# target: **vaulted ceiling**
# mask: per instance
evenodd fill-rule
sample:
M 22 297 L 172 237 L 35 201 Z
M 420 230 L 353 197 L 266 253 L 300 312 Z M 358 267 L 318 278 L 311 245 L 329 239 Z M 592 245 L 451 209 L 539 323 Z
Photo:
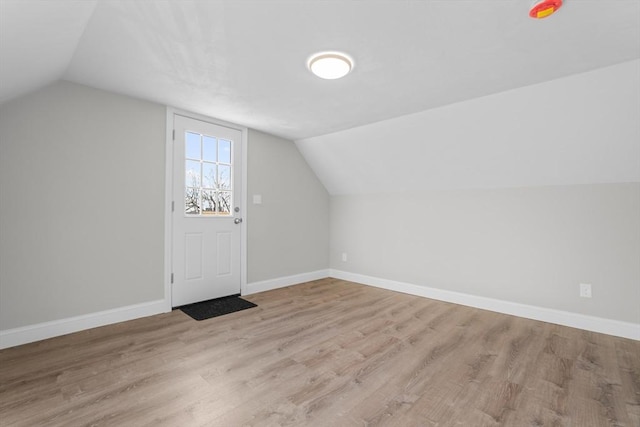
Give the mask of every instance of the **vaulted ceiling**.
M 230 1 L 0 0 L 0 103 L 10 100 L 61 79 L 146 99 L 226 120 L 292 139 L 308 138 L 351 128 L 640 58 L 640 0 L 566 0 L 562 9 L 548 19 L 534 20 L 528 17 L 529 0 L 423 1 L 332 1 L 240 0 Z M 308 73 L 306 62 L 311 53 L 337 49 L 348 53 L 355 59 L 355 70 L 345 78 L 337 81 L 324 81 Z

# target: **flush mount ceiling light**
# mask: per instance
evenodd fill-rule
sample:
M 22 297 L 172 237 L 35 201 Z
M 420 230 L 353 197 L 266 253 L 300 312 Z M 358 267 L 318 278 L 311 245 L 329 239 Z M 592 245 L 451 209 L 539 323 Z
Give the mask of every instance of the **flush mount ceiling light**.
M 338 52 L 323 52 L 314 55 L 310 58 L 307 65 L 311 72 L 317 76 L 324 79 L 337 79 L 345 76 L 353 69 L 353 60 L 345 54 Z

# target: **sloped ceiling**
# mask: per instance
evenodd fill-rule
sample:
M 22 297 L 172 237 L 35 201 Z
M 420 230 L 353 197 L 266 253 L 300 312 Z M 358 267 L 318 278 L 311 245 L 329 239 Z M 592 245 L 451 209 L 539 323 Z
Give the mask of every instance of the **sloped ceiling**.
M 404 116 L 325 135 L 296 141 L 298 147 L 331 195 L 371 194 L 436 190 L 478 189 L 633 182 L 640 182 L 640 59 L 612 66 Z
M 44 86 L 52 82 L 63 78 L 76 49 L 77 45 L 96 6 L 96 1 L 87 0 L 63 1 L 10 1 L 0 0 L 0 103 L 19 96 Z
M 640 2 L 636 0 L 566 0 L 562 9 L 552 17 L 537 22 L 527 16 L 530 0 L 425 1 L 282 1 L 260 0 L 224 1 L 0 0 L 0 103 L 15 98 L 60 78 L 173 106 L 248 126 L 294 140 L 322 135 L 458 102 L 640 58 Z M 356 63 L 353 73 L 340 81 L 324 81 L 306 71 L 306 60 L 313 52 L 339 49 L 352 55 Z

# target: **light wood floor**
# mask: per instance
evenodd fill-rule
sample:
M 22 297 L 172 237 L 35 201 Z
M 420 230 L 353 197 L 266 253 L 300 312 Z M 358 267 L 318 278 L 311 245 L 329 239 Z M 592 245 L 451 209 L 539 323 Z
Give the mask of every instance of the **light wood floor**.
M 283 425 L 322 426 L 640 426 L 640 342 L 558 326 L 387 291 L 333 279 L 326 279 L 245 297 L 260 307 L 197 323 L 179 311 L 100 328 L 0 351 L 0 426 L 68 426 L 85 425 L 134 426 L 279 426 Z

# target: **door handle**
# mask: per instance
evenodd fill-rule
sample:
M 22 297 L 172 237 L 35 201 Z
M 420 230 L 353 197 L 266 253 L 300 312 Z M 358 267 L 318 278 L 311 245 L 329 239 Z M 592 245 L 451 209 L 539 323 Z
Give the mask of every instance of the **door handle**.
M 235 218 L 234 220 L 234 224 L 238 224 L 242 223 L 243 219 L 242 221 L 242 218 Z

